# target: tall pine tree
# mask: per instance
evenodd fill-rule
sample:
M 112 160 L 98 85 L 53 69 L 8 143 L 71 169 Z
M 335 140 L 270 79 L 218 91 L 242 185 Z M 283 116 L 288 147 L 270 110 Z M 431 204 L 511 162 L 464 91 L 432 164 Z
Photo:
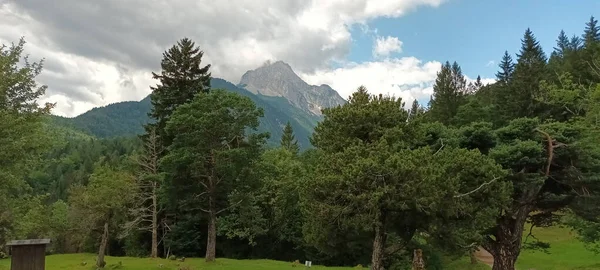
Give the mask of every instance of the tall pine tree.
M 430 102 L 430 115 L 434 121 L 439 121 L 445 124 L 451 124 L 454 117 L 457 114 L 459 106 L 463 104 L 465 100 L 465 94 L 467 90 L 467 86 L 466 81 L 459 65 L 455 61 L 452 65 L 447 61 L 438 73 L 433 89 L 434 91 L 432 99 Z
M 583 81 L 587 83 L 587 84 L 591 84 L 600 82 L 600 27 L 597 20 L 592 16 L 587 23 L 582 37 L 583 41 L 583 47 L 582 56 L 583 64 L 580 69 L 583 74 Z
M 586 25 L 583 36 L 584 46 L 587 48 L 592 46 L 598 42 L 600 41 L 600 25 L 599 27 L 598 22 L 592 15 L 589 20 L 586 24 Z
M 570 48 L 570 41 L 566 34 L 565 33 L 562 29 L 556 41 L 557 43 L 556 47 L 554 47 L 554 52 L 556 52 L 557 56 L 562 57 L 564 57 L 566 51 L 567 52 Z
M 183 38 L 175 45 L 163 53 L 161 64 L 162 69 L 160 74 L 152 73 L 154 79 L 158 79 L 160 83 L 155 87 L 151 87 L 152 91 L 151 96 L 152 109 L 149 115 L 155 121 L 145 126 L 146 134 L 141 137 L 145 142 L 149 142 L 152 132 L 156 133 L 157 146 L 163 149 L 159 158 L 164 158 L 175 136 L 166 132 L 166 127 L 174 111 L 181 105 L 189 103 L 198 93 L 209 93 L 211 74 L 209 73 L 210 65 L 201 66 L 203 52 L 197 47 L 193 41 L 187 38 Z M 161 197 L 157 199 L 166 206 L 162 216 L 157 218 L 167 221 L 177 218 L 178 228 L 184 232 L 186 238 L 196 234 L 187 232 L 185 227 L 178 224 L 189 224 L 195 222 L 194 217 L 190 217 L 181 206 L 181 194 L 187 187 L 182 187 L 181 183 L 190 180 L 190 172 L 186 169 L 167 175 L 161 188 L 165 191 L 160 193 Z M 172 245 L 177 245 L 178 238 L 171 238 Z M 163 170 L 159 167 L 161 174 Z
M 178 106 L 186 103 L 192 100 L 197 93 L 208 93 L 210 89 L 210 81 L 211 75 L 209 72 L 210 64 L 205 66 L 201 65 L 203 53 L 195 44 L 193 41 L 187 38 L 183 38 L 163 54 L 161 65 L 162 70 L 160 74 L 152 73 L 154 79 L 157 79 L 161 82 L 155 87 L 151 87 L 152 91 L 151 97 L 152 107 L 150 115 L 157 122 L 150 125 L 156 125 L 158 133 L 164 147 L 168 146 L 171 139 L 166 137 L 164 131 L 166 123 L 173 112 Z
M 295 154 L 298 154 L 299 150 L 299 146 L 297 141 L 294 136 L 292 127 L 289 121 L 288 121 L 283 130 L 283 133 L 280 142 L 281 147 Z
M 535 97 L 540 94 L 540 80 L 547 79 L 546 64 L 546 57 L 541 46 L 535 37 L 532 31 L 528 28 L 525 32 L 523 39 L 521 40 L 522 46 L 520 50 L 515 68 L 513 80 L 513 85 L 509 95 L 504 96 L 510 100 L 506 105 L 510 106 L 511 118 L 526 117 L 533 116 L 536 111 L 540 109 L 536 103 Z
M 515 66 L 511 56 L 506 50 L 499 66 L 501 70 L 495 74 L 498 82 L 503 85 L 507 85 L 511 81 Z

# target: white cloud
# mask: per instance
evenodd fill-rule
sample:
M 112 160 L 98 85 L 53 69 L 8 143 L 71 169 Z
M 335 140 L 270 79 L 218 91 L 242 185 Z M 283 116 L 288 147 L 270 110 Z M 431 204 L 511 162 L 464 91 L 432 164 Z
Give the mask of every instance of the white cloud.
M 374 57 L 385 57 L 390 55 L 391 53 L 398 52 L 398 53 L 402 51 L 403 42 L 396 37 L 387 36 L 385 37 L 380 37 L 378 36 L 374 42 L 373 50 L 372 53 Z
M 0 43 L 16 42 L 23 34 L 28 42 L 26 50 L 35 58 L 46 58 L 46 68 L 39 81 L 49 86 L 46 99 L 58 101 L 55 113 L 68 116 L 74 116 L 93 107 L 124 100 L 139 100 L 149 93 L 149 85 L 156 83 L 151 80 L 150 72 L 158 70 L 162 52 L 184 36 L 192 38 L 205 52 L 204 62 L 212 64 L 212 75 L 237 83 L 243 73 L 258 66 L 269 59 L 286 61 L 300 73 L 310 74 L 318 70 L 326 70 L 330 63 L 343 61 L 350 48 L 350 26 L 364 24 L 377 17 L 399 17 L 421 6 L 437 7 L 446 0 L 269 0 L 208 1 L 188 0 L 105 0 L 101 2 L 90 0 L 70 0 L 52 1 L 30 0 L 6 1 L 0 0 Z M 387 65 L 391 62 L 382 62 L 377 65 Z
M 486 65 L 486 67 L 491 67 L 495 65 L 495 61 L 494 60 L 490 60 Z
M 435 61 L 425 62 L 413 57 L 405 57 L 401 58 L 390 58 L 379 61 L 360 63 L 348 63 L 343 67 L 332 70 L 320 70 L 313 73 L 303 73 L 299 74 L 304 80 L 311 84 L 319 84 L 324 83 L 329 84 L 332 88 L 337 90 L 343 98 L 347 99 L 361 85 L 365 86 L 370 94 L 380 94 L 401 97 L 404 102 L 409 107 L 415 98 L 421 102 L 427 102 L 433 93 L 433 86 L 438 72 L 441 68 L 442 63 Z M 487 78 L 480 79 L 484 85 L 495 82 L 495 79 Z M 467 76 L 465 76 L 467 83 L 477 81 Z
M 308 74 L 300 74 L 301 77 L 309 83 L 314 84 L 326 83 L 339 92 L 346 99 L 361 85 L 365 86 L 371 94 L 378 94 L 391 95 L 402 98 L 408 104 L 415 99 L 428 99 L 433 92 L 432 86 L 438 72 L 441 67 L 441 63 L 436 61 L 423 63 L 423 62 L 413 57 L 387 59 L 376 62 L 367 62 L 359 64 L 353 63 L 349 64 L 344 67 L 332 70 L 323 70 Z

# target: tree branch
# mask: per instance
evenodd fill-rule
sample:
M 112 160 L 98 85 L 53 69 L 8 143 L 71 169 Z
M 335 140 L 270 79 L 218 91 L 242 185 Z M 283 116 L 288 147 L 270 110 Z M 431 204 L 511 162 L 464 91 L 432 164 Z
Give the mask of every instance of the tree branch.
M 442 145 L 440 147 L 434 154 L 435 155 L 439 153 L 444 147 L 445 146 L 443 141 L 444 140 L 440 138 L 440 141 Z
M 485 182 L 475 189 L 463 194 L 459 194 L 454 196 L 454 198 L 459 198 L 470 195 L 471 194 L 478 191 L 479 190 L 483 188 L 483 187 L 492 183 L 498 179 L 500 178 L 498 177 L 496 177 L 494 178 L 488 182 Z
M 538 128 L 534 130 L 540 133 L 546 138 L 547 142 L 547 152 L 548 158 L 545 170 L 545 175 L 547 178 L 550 174 L 550 169 L 554 156 L 554 149 L 562 146 L 566 146 L 566 144 L 562 143 L 558 143 L 555 145 L 553 144 L 554 140 L 552 138 L 548 133 L 543 131 Z
M 217 215 L 229 209 L 242 203 L 243 201 L 243 199 L 239 201 L 238 202 L 231 205 L 227 207 L 216 212 Z

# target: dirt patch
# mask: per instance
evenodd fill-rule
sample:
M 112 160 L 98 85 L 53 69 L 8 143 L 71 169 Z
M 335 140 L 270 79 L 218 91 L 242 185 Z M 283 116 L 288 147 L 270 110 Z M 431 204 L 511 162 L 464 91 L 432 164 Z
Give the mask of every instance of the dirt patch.
M 486 265 L 493 266 L 494 260 L 492 255 L 484 249 L 481 247 L 479 247 L 477 251 L 475 253 L 475 257 L 480 261 L 486 264 Z

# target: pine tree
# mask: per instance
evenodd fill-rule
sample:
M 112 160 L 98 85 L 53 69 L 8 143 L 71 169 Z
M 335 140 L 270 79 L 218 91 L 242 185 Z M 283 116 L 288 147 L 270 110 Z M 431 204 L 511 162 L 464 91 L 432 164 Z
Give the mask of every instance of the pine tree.
M 177 107 L 192 100 L 197 93 L 207 93 L 210 89 L 210 81 L 211 75 L 209 72 L 210 64 L 202 67 L 201 63 L 203 52 L 197 47 L 193 41 L 187 38 L 183 38 L 163 54 L 163 58 L 161 62 L 162 72 L 159 74 L 153 72 L 153 78 L 159 80 L 160 84 L 155 87 L 151 87 L 152 92 L 151 96 L 152 108 L 150 115 L 156 122 L 156 129 L 161 139 L 164 147 L 168 146 L 170 139 L 165 136 L 164 131 L 166 123 L 170 116 Z
M 557 80 L 559 75 L 565 72 L 572 72 L 573 68 L 571 63 L 574 58 L 573 54 L 576 50 L 572 50 L 571 41 L 562 29 L 556 41 L 556 45 L 553 52 L 552 52 L 548 61 L 548 68 L 553 82 Z
M 295 154 L 299 153 L 299 146 L 297 141 L 294 136 L 292 127 L 289 121 L 288 121 L 283 130 L 283 133 L 280 142 L 281 147 Z
M 577 51 L 581 49 L 582 47 L 582 42 L 581 38 L 576 35 L 573 35 L 570 40 L 569 45 L 569 47 L 571 51 Z
M 423 109 L 420 105 L 417 99 L 415 99 L 412 104 L 411 108 L 409 112 L 410 113 L 410 117 L 408 118 L 412 119 L 423 113 Z
M 592 15 L 589 20 L 586 24 L 586 25 L 583 36 L 584 46 L 587 48 L 591 47 L 595 44 L 600 41 L 600 26 L 598 26 L 598 22 Z
M 554 47 L 554 51 L 561 57 L 564 57 L 565 52 L 569 50 L 570 46 L 570 41 L 568 37 L 566 35 L 563 29 L 561 31 L 556 41 L 558 46 Z
M 463 75 L 460 66 L 455 61 L 452 65 L 447 61 L 438 73 L 435 83 L 433 87 L 434 92 L 431 102 L 430 100 L 431 115 L 434 120 L 439 121 L 445 124 L 450 124 L 454 116 L 457 114 L 459 106 L 463 104 L 467 88 L 466 80 Z
M 581 78 L 584 82 L 588 84 L 592 84 L 600 82 L 600 26 L 598 26 L 598 21 L 592 16 L 587 23 L 582 37 L 583 41 L 583 49 L 581 54 L 582 64 L 580 68 L 581 74 L 582 72 Z
M 505 52 L 501 62 L 498 66 L 502 69 L 496 73 L 496 77 L 498 82 L 503 85 L 508 85 L 512 78 L 515 66 L 511 57 L 506 50 Z
M 546 66 L 546 57 L 541 46 L 535 37 L 532 31 L 528 28 L 525 32 L 522 42 L 522 46 L 519 53 L 513 76 L 513 87 L 509 94 L 505 97 L 510 99 L 509 108 L 512 113 L 512 117 L 522 117 L 531 116 L 538 109 L 536 104 L 535 97 L 540 94 L 540 89 L 539 85 L 541 80 L 547 79 Z
M 482 80 L 481 82 L 481 77 L 478 75 L 476 80 L 474 84 L 474 86 L 476 90 L 477 91 L 478 91 L 484 86 Z

